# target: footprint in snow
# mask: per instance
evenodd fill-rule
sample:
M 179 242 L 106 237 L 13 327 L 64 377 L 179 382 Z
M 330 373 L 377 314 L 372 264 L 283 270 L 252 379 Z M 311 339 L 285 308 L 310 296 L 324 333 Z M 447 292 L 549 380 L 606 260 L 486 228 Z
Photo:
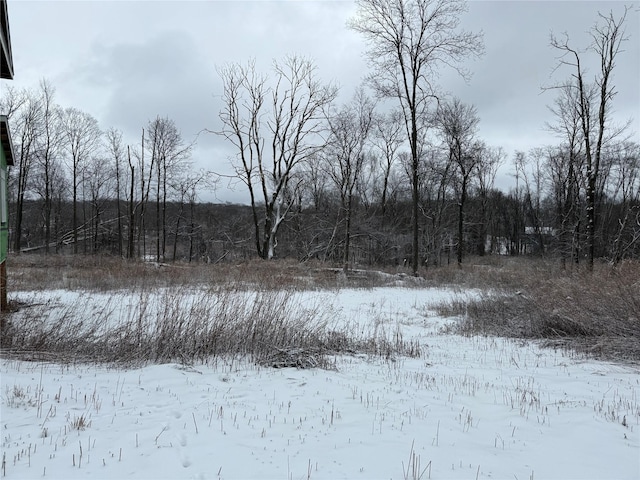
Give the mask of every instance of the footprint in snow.
M 187 452 L 186 445 L 187 447 L 187 435 L 184 433 L 180 433 L 175 435 L 175 437 L 179 446 L 178 449 L 178 453 L 181 464 L 185 468 L 189 467 L 192 463 Z

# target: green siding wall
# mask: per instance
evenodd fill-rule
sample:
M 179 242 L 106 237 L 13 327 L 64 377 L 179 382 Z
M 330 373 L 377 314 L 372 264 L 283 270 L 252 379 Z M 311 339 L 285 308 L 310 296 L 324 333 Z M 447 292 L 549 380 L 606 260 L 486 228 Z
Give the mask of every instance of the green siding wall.
M 0 218 L 0 263 L 5 261 L 7 257 L 8 247 L 8 223 L 7 198 L 6 199 L 7 191 L 7 167 L 6 158 L 4 150 L 0 146 Z

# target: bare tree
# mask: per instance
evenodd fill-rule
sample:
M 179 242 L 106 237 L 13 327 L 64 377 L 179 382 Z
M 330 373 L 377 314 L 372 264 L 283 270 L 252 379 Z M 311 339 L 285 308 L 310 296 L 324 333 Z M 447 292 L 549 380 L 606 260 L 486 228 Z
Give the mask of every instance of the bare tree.
M 559 94 L 550 110 L 556 118 L 556 123 L 547 125 L 550 130 L 558 135 L 562 140 L 562 146 L 547 153 L 547 169 L 549 173 L 556 207 L 556 225 L 560 241 L 560 252 L 562 267 L 566 268 L 567 258 L 572 257 L 575 263 L 579 262 L 579 251 L 580 205 L 579 199 L 582 186 L 581 177 L 584 162 L 583 145 L 579 103 L 577 95 L 578 91 L 568 84 L 559 89 Z
M 596 217 L 596 195 L 600 173 L 602 152 L 605 141 L 613 136 L 609 119 L 611 104 L 616 94 L 615 86 L 611 83 L 612 75 L 618 55 L 622 52 L 622 43 L 627 40 L 624 28 L 628 7 L 625 7 L 623 14 L 617 18 L 611 12 L 607 15 L 599 14 L 600 22 L 595 24 L 590 31 L 592 42 L 587 51 L 595 54 L 599 61 L 599 71 L 591 84 L 585 78 L 586 70 L 582 61 L 582 52 L 571 46 L 567 33 L 561 38 L 551 36 L 551 46 L 561 52 L 559 67 L 566 66 L 573 70 L 571 77 L 559 87 L 575 90 L 576 106 L 582 132 L 582 139 L 584 143 L 586 187 L 587 233 L 588 267 L 593 270 L 595 247 Z
M 22 107 L 25 102 L 25 90 L 10 86 L 6 86 L 2 91 L 2 95 L 0 98 L 0 111 L 10 119 Z
M 66 202 L 68 200 L 69 186 L 68 178 L 65 171 L 64 166 L 61 162 L 54 162 L 50 178 L 52 186 L 51 192 L 53 205 L 52 212 L 52 235 L 55 240 L 55 250 L 57 254 L 62 246 L 61 237 L 66 232 L 65 225 L 65 221 L 63 217 L 64 211 L 67 207 Z
M 362 34 L 368 42 L 369 48 L 367 55 L 374 71 L 370 78 L 371 84 L 380 96 L 398 99 L 402 109 L 411 153 L 412 213 L 413 244 L 412 265 L 414 274 L 418 272 L 419 258 L 419 180 L 418 176 L 420 156 L 419 138 L 424 137 L 424 131 L 427 127 L 426 114 L 431 102 L 435 97 L 435 84 L 440 68 L 451 66 L 466 79 L 470 74 L 459 65 L 467 56 L 479 56 L 483 52 L 482 35 L 459 30 L 460 17 L 467 9 L 464 0 L 357 0 L 358 12 L 349 24 L 352 29 Z
M 40 102 L 42 121 L 42 132 L 39 136 L 36 157 L 36 163 L 39 170 L 39 184 L 38 193 L 42 198 L 45 236 L 44 243 L 45 252 L 49 254 L 51 239 L 51 231 L 53 200 L 53 192 L 59 186 L 55 184 L 56 174 L 60 169 L 59 163 L 65 139 L 60 120 L 60 107 L 54 103 L 55 90 L 48 80 L 42 79 L 40 83 Z
M 67 140 L 66 144 L 69 155 L 70 167 L 72 175 L 72 225 L 73 233 L 74 253 L 78 253 L 78 214 L 77 210 L 78 198 L 78 188 L 83 177 L 83 170 L 87 163 L 100 147 L 102 134 L 97 121 L 94 117 L 73 107 L 69 107 L 64 110 L 62 114 L 62 122 Z
M 158 145 L 149 133 L 143 127 L 141 130 L 141 141 L 138 149 L 133 149 L 133 156 L 136 160 L 132 162 L 130 157 L 131 149 L 128 150 L 131 178 L 133 182 L 135 175 L 135 167 L 138 167 L 139 188 L 136 201 L 134 206 L 130 206 L 130 220 L 135 221 L 137 232 L 137 256 L 143 258 L 147 256 L 147 228 L 146 224 L 147 216 L 147 209 L 152 191 L 152 185 L 157 176 L 158 167 L 156 163 L 158 159 L 155 149 Z M 135 194 L 129 195 L 133 199 Z
M 275 79 L 273 87 L 268 86 L 268 77 L 257 72 L 253 60 L 245 66 L 232 64 L 218 70 L 224 85 L 223 99 L 224 107 L 219 115 L 224 127 L 219 133 L 232 143 L 237 149 L 237 160 L 234 164 L 237 177 L 249 190 L 257 252 L 262 259 L 273 259 L 277 241 L 277 232 L 292 205 L 291 201 L 297 196 L 290 193 L 298 187 L 292 180 L 295 172 L 300 164 L 314 155 L 323 143 L 320 134 L 323 124 L 322 109 L 335 98 L 337 91 L 335 87 L 321 84 L 316 77 L 315 68 L 311 61 L 297 56 L 288 56 L 281 62 L 274 61 L 273 70 Z M 262 220 L 260 213 L 261 208 L 263 212 Z
M 152 151 L 150 165 L 146 168 L 147 172 L 145 175 L 145 167 L 147 167 L 145 160 L 145 129 L 142 127 L 140 150 L 134 150 L 134 156 L 136 157 L 140 181 L 139 185 L 140 191 L 138 201 L 134 209 L 134 220 L 136 213 L 138 218 L 137 235 L 138 240 L 137 247 L 137 255 L 142 258 L 146 257 L 146 217 L 145 212 L 149 197 L 153 175 L 155 156 Z M 131 170 L 133 180 L 135 170 Z
M 131 151 L 129 146 L 127 146 L 127 158 L 130 174 L 129 181 L 128 204 L 128 229 L 127 252 L 127 258 L 134 258 L 135 254 L 135 240 L 136 218 L 136 212 L 137 204 L 135 198 L 135 163 L 131 157 Z
M 547 156 L 545 168 L 550 185 L 551 195 L 555 208 L 555 227 L 558 235 L 560 260 L 564 270 L 567 266 L 567 260 L 571 259 L 575 264 L 579 264 L 581 218 L 583 181 L 581 181 L 582 163 L 583 155 L 572 148 L 570 144 L 562 143 L 561 145 L 547 149 Z
M 96 254 L 100 248 L 100 233 L 102 225 L 102 218 L 105 208 L 105 203 L 110 197 L 110 190 L 115 189 L 114 174 L 115 166 L 105 158 L 99 155 L 93 154 L 85 164 L 83 169 L 84 187 L 88 191 L 91 209 L 90 216 L 90 225 L 85 226 L 86 231 L 90 234 L 91 240 L 91 251 Z
M 320 153 L 311 157 L 304 163 L 302 187 L 306 194 L 305 196 L 315 212 L 322 210 L 327 208 L 329 201 L 329 181 L 322 164 L 322 157 Z
M 178 241 L 180 234 L 183 220 L 187 221 L 187 228 L 186 234 L 189 240 L 189 262 L 192 262 L 193 252 L 193 245 L 195 229 L 195 224 L 194 220 L 196 203 L 198 199 L 198 190 L 200 186 L 206 185 L 210 188 L 215 188 L 215 182 L 210 182 L 207 173 L 201 170 L 196 172 L 188 172 L 183 170 L 177 177 L 173 178 L 171 187 L 177 194 L 179 205 L 179 210 L 176 216 L 175 224 L 173 233 L 174 237 L 172 260 L 176 261 L 178 253 Z M 184 209 L 187 202 L 189 206 L 189 218 L 184 217 Z
M 501 147 L 491 147 L 481 143 L 479 151 L 479 160 L 476 166 L 477 186 L 478 198 L 479 196 L 481 223 L 479 237 L 478 254 L 482 255 L 486 254 L 485 243 L 489 230 L 489 227 L 493 222 L 494 213 L 489 206 L 490 198 L 490 194 L 494 188 L 496 175 L 499 168 L 505 160 L 506 155 L 504 151 Z M 492 236 L 490 252 L 493 252 L 495 239 Z
M 430 149 L 428 161 L 423 162 L 420 174 L 420 211 L 427 221 L 427 226 L 425 230 L 426 256 L 425 261 L 428 266 L 430 259 L 436 265 L 441 264 L 443 250 L 447 251 L 447 263 L 450 263 L 451 246 L 454 242 L 447 220 L 454 215 L 449 215 L 451 193 L 457 172 L 456 166 L 449 159 L 447 148 L 443 149 Z
M 383 221 L 386 213 L 389 190 L 389 183 L 394 165 L 397 160 L 397 153 L 405 139 L 402 126 L 402 111 L 394 110 L 385 115 L 379 115 L 375 121 L 372 139 L 373 146 L 380 152 L 379 161 L 379 166 L 382 172 L 382 185 L 380 195 L 380 205 Z
M 156 258 L 158 262 L 165 258 L 167 231 L 166 208 L 169 191 L 169 184 L 171 177 L 176 175 L 184 166 L 184 162 L 188 159 L 192 146 L 185 143 L 180 132 L 173 121 L 166 117 L 156 117 L 148 126 L 149 141 L 146 146 L 151 154 L 151 164 L 150 171 L 154 169 L 156 196 Z M 149 186 L 152 181 L 149 177 Z
M 525 209 L 524 216 L 527 226 L 532 228 L 533 233 L 536 235 L 538 244 L 538 254 L 543 255 L 545 248 L 544 236 L 545 230 L 545 226 L 541 204 L 545 194 L 544 189 L 545 175 L 543 174 L 546 164 L 546 153 L 543 147 L 533 148 L 527 155 L 523 152 L 518 152 L 515 159 L 515 167 L 520 180 L 522 180 L 524 189 L 524 196 L 523 200 Z
M 2 107 L 13 124 L 13 142 L 18 151 L 14 167 L 11 171 L 12 179 L 15 183 L 16 212 L 13 235 L 14 251 L 20 252 L 22 241 L 23 213 L 25 197 L 31 185 L 31 177 L 42 134 L 43 114 L 41 99 L 36 91 L 26 89 L 18 90 L 8 87 L 2 99 Z
M 106 140 L 106 147 L 108 152 L 112 159 L 114 168 L 115 178 L 116 214 L 117 218 L 117 248 L 119 256 L 123 257 L 123 229 L 121 205 L 122 178 L 123 174 L 122 170 L 125 152 L 122 137 L 122 132 L 114 128 L 110 128 L 105 132 Z
M 620 142 L 610 153 L 614 159 L 614 191 L 610 197 L 619 202 L 618 206 L 617 225 L 610 248 L 612 261 L 615 266 L 619 263 L 640 243 L 640 145 L 632 142 Z
M 351 235 L 351 226 L 354 203 L 354 196 L 365 162 L 365 147 L 368 140 L 374 119 L 375 104 L 366 94 L 361 86 L 356 92 L 351 102 L 345 105 L 337 112 L 328 116 L 330 135 L 325 156 L 328 174 L 335 184 L 340 195 L 344 220 L 343 271 L 347 273 L 349 266 L 349 255 Z M 341 215 L 337 215 L 339 220 Z
M 449 163 L 455 166 L 457 173 L 457 180 L 456 185 L 458 205 L 457 263 L 461 266 L 464 252 L 464 209 L 468 194 L 469 185 L 472 177 L 480 160 L 481 150 L 480 145 L 475 142 L 475 137 L 479 120 L 476 108 L 471 105 L 464 104 L 457 97 L 449 101 L 445 101 L 440 104 L 435 120 L 438 127 L 441 132 L 448 151 Z

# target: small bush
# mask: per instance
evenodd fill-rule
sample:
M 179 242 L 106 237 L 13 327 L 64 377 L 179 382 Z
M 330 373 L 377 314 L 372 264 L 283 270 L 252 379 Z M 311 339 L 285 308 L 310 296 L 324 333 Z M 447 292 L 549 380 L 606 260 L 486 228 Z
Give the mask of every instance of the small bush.
M 69 421 L 69 425 L 72 430 L 76 430 L 81 431 L 86 429 L 91 426 L 91 422 L 85 414 L 78 416 L 74 415 L 73 419 Z
M 31 396 L 29 391 L 23 387 L 18 385 L 13 385 L 13 387 L 5 386 L 5 392 L 3 398 L 5 404 L 10 407 L 15 408 L 26 406 L 34 406 L 37 404 L 37 400 L 35 396 Z

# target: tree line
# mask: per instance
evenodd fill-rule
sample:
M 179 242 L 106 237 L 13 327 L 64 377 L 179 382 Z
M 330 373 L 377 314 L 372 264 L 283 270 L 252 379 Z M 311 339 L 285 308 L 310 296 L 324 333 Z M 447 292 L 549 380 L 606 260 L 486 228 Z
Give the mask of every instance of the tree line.
M 184 140 L 174 121 L 165 117 L 157 117 L 141 128 L 141 142 L 136 145 L 125 145 L 122 132 L 115 128 L 102 129 L 94 116 L 75 107 L 62 107 L 55 102 L 55 89 L 48 79 L 42 79 L 37 87 L 19 89 L 8 86 L 1 100 L 1 108 L 9 117 L 16 156 L 9 178 L 11 212 L 10 235 L 14 253 L 25 248 L 25 224 L 29 225 L 28 235 L 32 237 L 34 229 L 39 232 L 37 248 L 29 238 L 29 248 L 41 249 L 44 253 L 59 252 L 69 244 L 73 253 L 87 253 L 97 251 L 99 233 L 108 225 L 116 230 L 119 239 L 117 253 L 126 257 L 147 256 L 152 249 L 157 258 L 166 256 L 169 224 L 166 213 L 167 201 L 179 199 L 186 204 L 197 201 L 197 185 L 205 179 L 204 174 L 190 169 L 191 145 Z M 154 212 L 154 246 L 146 244 L 150 233 L 149 212 Z M 106 203 L 115 200 L 116 210 L 105 217 Z M 33 206 L 34 202 L 41 206 L 36 210 L 24 208 L 28 204 Z M 25 212 L 36 216 L 36 228 L 33 218 L 25 219 Z
M 568 36 L 551 38 L 551 46 L 561 54 L 557 71 L 569 70 L 568 78 L 547 89 L 553 96 L 548 127 L 558 134 L 558 144 L 541 146 L 508 159 L 500 146 L 488 145 L 478 136 L 479 117 L 476 107 L 437 88 L 437 70 L 448 65 L 464 77 L 470 75 L 461 65 L 466 57 L 483 55 L 482 35 L 458 28 L 467 3 L 459 0 L 361 0 L 348 26 L 366 38 L 372 73 L 347 101 L 339 103 L 337 86 L 320 82 L 313 61 L 294 54 L 275 61 L 270 72 L 259 72 L 253 60 L 218 67 L 223 86 L 219 134 L 233 149 L 234 177 L 243 183 L 250 197 L 248 206 L 201 204 L 197 192 L 215 187 L 215 175 L 192 169 L 191 148 L 172 119 L 157 117 L 141 128 L 140 143 L 126 146 L 117 128 L 102 130 L 94 117 L 73 107 L 62 108 L 54 102 L 54 87 L 45 79 L 34 89 L 7 89 L 0 102 L 11 123 L 16 159 L 10 178 L 12 214 L 10 235 L 14 251 L 93 253 L 106 251 L 128 258 L 178 259 L 215 261 L 250 257 L 329 261 L 347 270 L 357 264 L 404 265 L 416 272 L 422 267 L 462 261 L 468 254 L 555 254 L 566 265 L 584 263 L 592 269 L 594 258 L 605 258 L 615 263 L 640 254 L 640 148 L 623 126 L 614 126 L 610 117 L 616 92 L 612 74 L 625 40 L 626 9 L 621 16 L 602 15 L 590 31 L 593 41 L 587 50 L 572 46 Z M 513 162 L 516 186 L 506 193 L 495 188 L 496 171 L 507 162 Z M 592 54 L 601 68 L 590 81 L 586 77 L 584 56 Z

